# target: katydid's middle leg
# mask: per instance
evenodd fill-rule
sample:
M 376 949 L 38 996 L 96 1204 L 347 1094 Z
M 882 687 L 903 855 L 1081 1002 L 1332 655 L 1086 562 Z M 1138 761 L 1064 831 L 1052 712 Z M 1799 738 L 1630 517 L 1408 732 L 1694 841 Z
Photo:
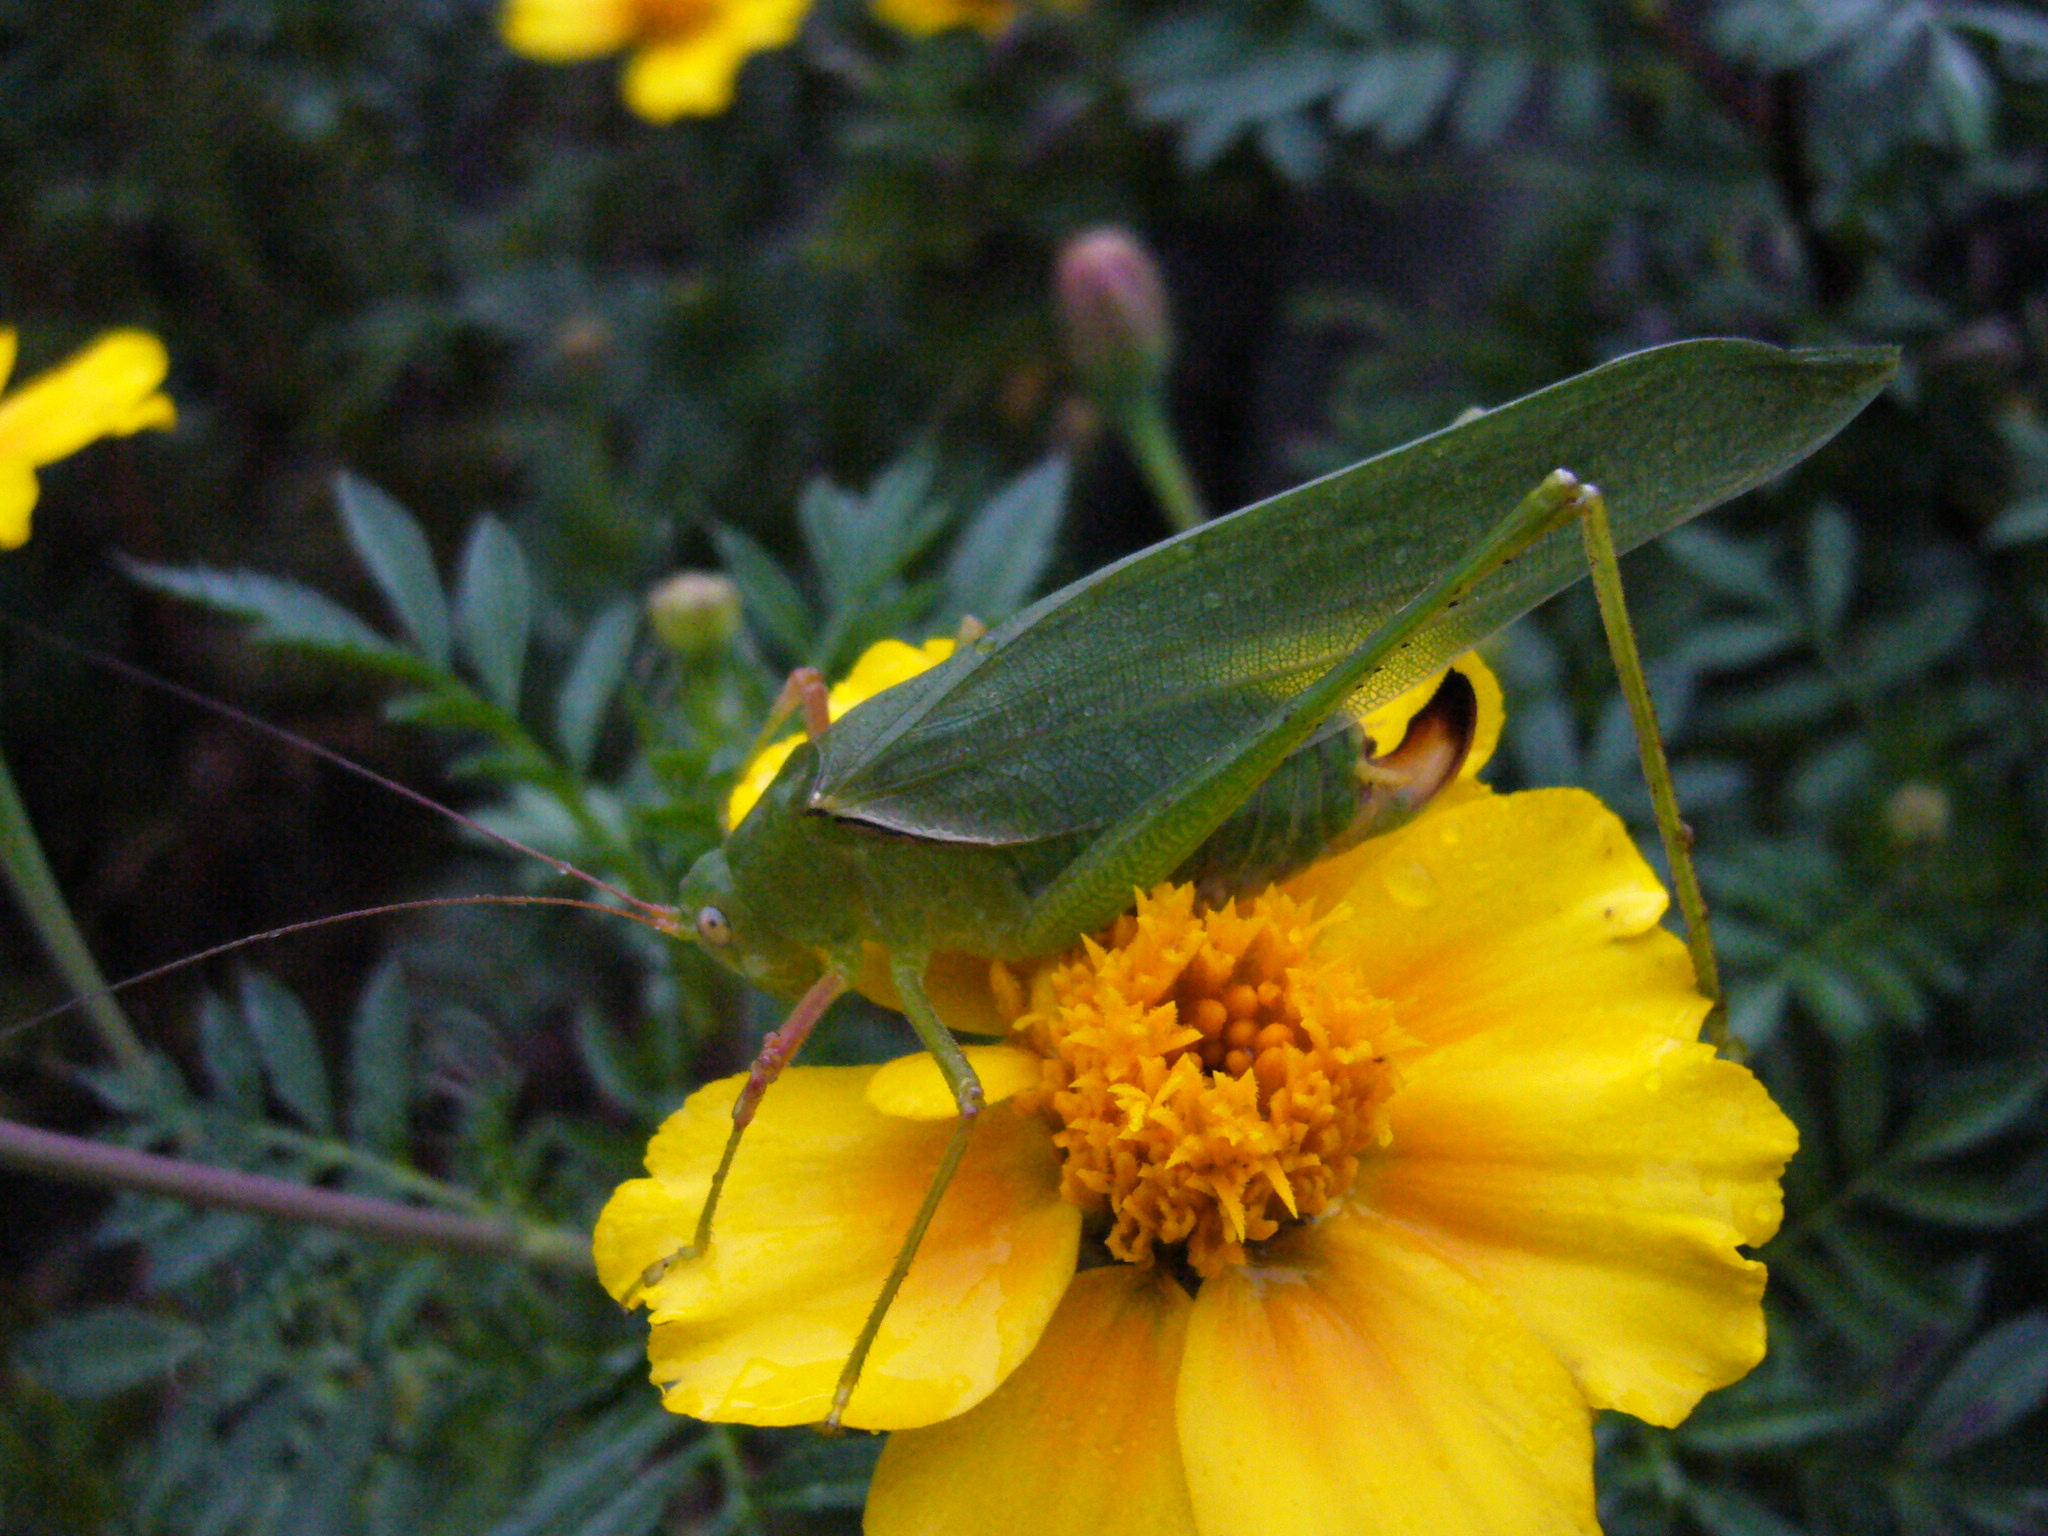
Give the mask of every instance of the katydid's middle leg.
M 924 958 L 894 957 L 890 970 L 906 1016 L 926 1049 L 932 1054 L 957 1103 L 958 1118 L 919 1208 L 880 1293 L 862 1327 L 840 1377 L 824 1429 L 836 1431 L 882 1324 L 901 1287 L 939 1204 L 966 1150 L 968 1139 L 984 1103 L 983 1086 L 964 1052 L 931 1004 L 923 986 Z

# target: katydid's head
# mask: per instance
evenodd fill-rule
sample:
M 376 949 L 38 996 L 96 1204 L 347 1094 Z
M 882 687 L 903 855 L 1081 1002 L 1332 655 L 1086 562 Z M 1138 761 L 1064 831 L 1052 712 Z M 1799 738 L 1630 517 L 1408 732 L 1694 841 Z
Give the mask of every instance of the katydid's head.
M 724 849 L 713 849 L 698 860 L 682 883 L 677 903 L 680 930 L 720 963 L 771 992 L 781 994 L 799 993 L 816 980 L 821 965 L 814 950 L 788 939 L 758 917 L 739 894 Z

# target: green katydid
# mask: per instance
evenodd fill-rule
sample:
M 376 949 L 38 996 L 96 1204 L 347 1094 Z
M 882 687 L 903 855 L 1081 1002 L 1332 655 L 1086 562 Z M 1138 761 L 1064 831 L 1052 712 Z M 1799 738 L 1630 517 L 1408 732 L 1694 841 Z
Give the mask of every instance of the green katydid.
M 703 1253 L 740 1137 L 770 1082 L 855 974 L 865 945 L 880 945 L 910 1024 L 939 1065 L 960 1110 L 947 1150 L 841 1376 L 827 1424 L 835 1424 L 969 1137 L 982 1097 L 979 1081 L 923 985 L 930 957 L 945 951 L 1014 961 L 1059 952 L 1125 910 L 1133 893 L 1182 871 L 1228 891 L 1387 824 L 1443 779 L 1460 751 L 1455 706 L 1434 722 L 1449 748 L 1362 780 L 1342 725 L 1433 675 L 1453 658 L 1592 568 L 1652 780 L 1703 987 L 1712 995 L 1711 950 L 1619 595 L 1615 556 L 1774 476 L 1830 438 L 1872 398 L 1896 365 L 1887 348 L 1786 351 L 1742 340 L 1684 342 L 1631 355 L 1149 548 L 1048 596 L 931 669 L 828 723 L 815 676 L 793 678 L 777 716 L 805 705 L 807 735 L 758 804 L 682 883 L 680 926 L 723 963 L 797 1005 L 757 1058 L 693 1237 L 668 1264 Z

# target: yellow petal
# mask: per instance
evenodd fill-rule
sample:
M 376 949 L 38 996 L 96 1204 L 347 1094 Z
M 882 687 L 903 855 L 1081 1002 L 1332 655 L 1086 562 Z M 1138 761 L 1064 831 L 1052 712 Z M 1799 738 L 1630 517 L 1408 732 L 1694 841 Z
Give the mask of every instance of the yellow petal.
M 0 550 L 10 550 L 22 546 L 29 536 L 32 512 L 38 496 L 38 483 L 31 467 L 24 461 L 0 460 Z
M 1368 1164 L 1352 1197 L 1425 1237 L 1433 1249 L 1502 1300 L 1562 1359 L 1594 1406 L 1618 1408 L 1661 1425 L 1677 1424 L 1706 1392 L 1743 1376 L 1764 1354 L 1763 1266 L 1740 1256 L 1737 1245 L 1767 1241 L 1782 1218 L 1779 1178 L 1796 1145 L 1796 1131 L 1748 1070 L 1630 1019 L 1626 1006 L 1603 1007 L 1565 995 L 1557 1004 L 1407 1064 L 1405 1084 L 1388 1106 L 1391 1147 Z
M 18 339 L 16 330 L 11 327 L 0 327 L 0 387 L 4 387 L 11 374 L 17 353 Z
M 1296 897 L 1314 897 L 1324 910 L 1344 903 L 1351 916 L 1325 931 L 1320 947 L 1346 955 L 1375 994 L 1393 1003 L 1402 1029 L 1431 1047 L 1528 1017 L 1571 1017 L 1584 1008 L 1621 1008 L 1644 1026 L 1683 1041 L 1695 1038 L 1706 1006 L 1691 986 L 1691 966 L 1681 943 L 1656 926 L 1667 905 L 1666 893 L 1617 818 L 1580 789 L 1552 789 L 1501 796 L 1488 794 L 1433 807 L 1412 823 L 1303 873 L 1286 886 Z
M 1190 1321 L 1177 1398 L 1182 1448 L 1199 1529 L 1207 1536 L 1354 1536 L 1361 1531 L 1420 1536 L 1595 1536 L 1589 1411 L 1559 1363 L 1507 1310 L 1453 1269 L 1410 1244 L 1393 1227 L 1361 1217 L 1341 1227 L 1306 1228 L 1277 1245 L 1267 1264 L 1236 1269 L 1203 1284 Z
M 706 1086 L 663 1126 L 648 1150 L 651 1177 L 622 1186 L 600 1220 L 594 1244 L 600 1277 L 614 1295 L 646 1302 L 652 1316 L 651 1371 L 671 1410 L 703 1418 L 761 1424 L 800 1424 L 824 1418 L 840 1372 L 928 1184 L 952 1124 L 883 1116 L 865 1102 L 873 1068 L 799 1068 L 786 1073 L 767 1095 L 733 1165 L 708 1256 L 691 1261 L 673 1257 L 689 1239 L 729 1127 L 739 1076 Z M 962 1412 L 992 1391 L 1033 1346 L 1073 1274 L 1080 1213 L 1059 1198 L 1057 1157 L 1042 1124 L 1000 1104 L 983 1113 L 964 1160 L 876 1342 L 845 1421 L 856 1428 L 896 1428 L 929 1423 Z
M 1003 1037 L 1010 1033 L 1011 1017 L 998 1001 L 991 984 L 991 962 L 985 957 L 944 951 L 931 957 L 923 982 L 929 1001 L 948 1027 L 958 1032 Z M 891 953 L 883 946 L 870 942 L 863 945 L 860 963 L 852 979 L 856 991 L 887 1008 L 902 1012 L 902 1002 L 890 973 Z
M 108 434 L 131 432 L 142 426 L 169 424 L 169 402 L 154 395 L 168 368 L 168 356 L 157 338 L 140 331 L 114 331 L 103 335 L 70 360 L 32 380 L 0 403 L 0 460 L 22 460 L 32 466 L 51 463 Z
M 891 1436 L 876 1472 L 865 1515 L 865 1536 L 1105 1536 L 1195 1536 L 1175 1424 L 1174 1388 L 1191 1303 L 1179 1285 L 1156 1270 L 1117 1264 L 1078 1274 L 1035 1351 L 990 1398 L 960 1418 Z
M 639 16 L 633 0 L 507 0 L 500 14 L 500 34 L 511 50 L 542 62 L 563 63 L 583 60 L 618 51 L 634 40 Z
M 629 108 L 647 121 L 664 125 L 684 115 L 714 115 L 730 106 L 738 71 L 750 54 L 786 44 L 797 35 L 810 0 L 724 0 L 706 25 L 682 35 L 651 40 L 636 53 L 627 68 L 622 88 Z
M 1455 660 L 1450 669 L 1462 673 L 1473 687 L 1478 707 L 1474 737 L 1459 775 L 1463 779 L 1473 778 L 1490 760 L 1496 750 L 1504 722 L 1504 696 L 1496 675 L 1476 651 Z M 1361 717 L 1359 724 L 1375 755 L 1385 755 L 1399 745 L 1413 717 L 1429 704 L 1444 679 L 1441 672 Z
M 884 1065 L 875 1072 L 867 1088 L 867 1103 L 882 1114 L 924 1121 L 949 1120 L 958 1115 L 957 1102 L 935 1060 L 928 1052 L 920 1051 Z M 1040 1057 L 1011 1045 L 966 1046 L 965 1054 L 980 1080 L 987 1105 L 993 1105 L 1039 1083 L 1041 1075 Z

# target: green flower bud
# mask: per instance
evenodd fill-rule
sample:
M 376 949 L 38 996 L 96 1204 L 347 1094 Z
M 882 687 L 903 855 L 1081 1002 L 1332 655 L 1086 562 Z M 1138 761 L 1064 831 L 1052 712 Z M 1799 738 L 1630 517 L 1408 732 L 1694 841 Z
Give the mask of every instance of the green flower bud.
M 673 652 L 684 659 L 701 657 L 725 648 L 737 632 L 741 615 L 741 596 L 731 579 L 716 572 L 684 571 L 670 576 L 652 589 L 647 598 L 649 616 L 657 636 Z

